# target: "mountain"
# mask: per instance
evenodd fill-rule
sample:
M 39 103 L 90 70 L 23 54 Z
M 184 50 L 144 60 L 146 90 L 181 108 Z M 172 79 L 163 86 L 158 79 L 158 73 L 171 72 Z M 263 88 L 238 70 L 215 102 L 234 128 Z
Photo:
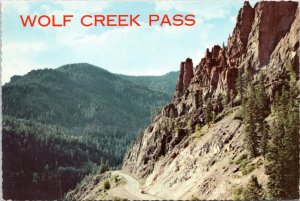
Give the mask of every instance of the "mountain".
M 112 183 L 111 189 L 103 187 L 91 182 L 98 177 L 91 178 L 90 182 L 81 183 L 79 187 L 69 192 L 67 198 L 96 199 L 104 195 L 106 199 L 112 198 L 117 195 L 122 198 L 134 199 L 142 194 L 150 195 L 158 199 L 193 200 L 262 200 L 271 199 L 290 200 L 299 198 L 299 73 L 299 38 L 300 20 L 298 2 L 276 2 L 262 1 L 257 3 L 253 7 L 246 1 L 238 13 L 236 25 L 225 46 L 216 45 L 206 51 L 205 55 L 195 67 L 192 60 L 188 58 L 180 64 L 180 68 L 175 95 L 172 101 L 164 107 L 158 115 L 154 117 L 151 123 L 129 148 L 123 160 L 122 174 L 118 174 L 121 179 L 129 181 L 129 175 L 139 180 L 141 192 L 133 193 L 131 189 L 114 181 L 107 176 L 106 181 Z M 82 192 L 87 187 L 92 190 Z M 112 177 L 117 173 L 111 172 Z M 95 189 L 99 189 L 96 194 Z
M 169 95 L 170 99 L 173 97 L 175 89 L 177 77 L 178 77 L 178 72 L 170 72 L 166 74 L 161 76 L 136 76 L 120 75 L 121 78 L 128 80 L 137 84 L 141 86 L 147 87 L 152 90 L 161 92 L 165 93 Z
M 299 195 L 299 145 L 299 114 L 297 97 L 299 93 L 296 83 L 299 83 L 299 11 L 297 2 L 257 2 L 253 8 L 247 1 L 238 13 L 236 25 L 225 47 L 213 46 L 211 50 L 207 49 L 205 55 L 193 72 L 193 64 L 191 59 L 182 62 L 176 88 L 175 96 L 171 103 L 164 107 L 130 149 L 123 160 L 123 171 L 143 180 L 143 187 L 148 194 L 168 199 L 189 199 L 193 198 L 210 199 L 297 199 Z M 283 164 L 290 164 L 285 168 Z
M 35 70 L 22 77 L 13 77 L 11 82 L 3 86 L 3 110 L 4 114 L 20 118 L 37 120 L 43 123 L 58 125 L 74 130 L 77 129 L 80 131 L 89 126 L 111 126 L 125 130 L 136 130 L 145 124 L 148 120 L 150 115 L 150 111 L 155 109 L 167 101 L 166 94 L 153 91 L 147 88 L 122 79 L 117 76 L 102 69 L 88 64 L 74 64 L 64 66 L 57 69 Z
M 43 124 L 27 120 L 22 120 L 9 117 L 4 117 L 3 121 L 2 140 L 3 144 L 2 148 L 3 158 L 3 196 L 6 200 L 11 199 L 15 200 L 26 199 L 32 200 L 43 199 L 47 199 L 52 200 L 62 198 L 64 193 L 72 188 L 88 174 L 97 170 L 100 164 L 103 172 L 107 167 L 103 161 L 108 161 L 111 156 L 100 148 L 96 141 L 90 140 L 80 137 L 72 137 L 56 127 Z
M 65 192 L 74 187 L 84 176 L 92 171 L 90 167 L 107 165 L 115 167 L 120 165 L 125 151 L 140 129 L 146 126 L 150 121 L 151 116 L 163 105 L 170 100 L 170 96 L 163 92 L 152 90 L 136 82 L 121 78 L 126 76 L 117 75 L 95 66 L 84 63 L 67 65 L 54 69 L 34 70 L 23 76 L 13 76 L 10 82 L 5 84 L 2 88 L 3 98 L 2 102 L 4 119 L 3 124 L 3 146 L 4 158 L 4 198 L 25 199 L 60 199 Z M 62 168 L 67 168 L 72 179 L 64 182 L 57 179 L 61 175 Z M 163 86 L 165 82 L 163 77 L 153 77 L 157 82 L 157 86 Z M 15 188 L 21 189 L 18 194 L 13 192 Z M 151 78 L 146 76 L 147 82 L 151 82 Z M 77 146 L 82 147 L 78 152 Z M 41 179 L 32 179 L 37 176 Z M 138 80 L 143 83 L 143 78 Z M 46 164 L 49 169 L 45 170 Z

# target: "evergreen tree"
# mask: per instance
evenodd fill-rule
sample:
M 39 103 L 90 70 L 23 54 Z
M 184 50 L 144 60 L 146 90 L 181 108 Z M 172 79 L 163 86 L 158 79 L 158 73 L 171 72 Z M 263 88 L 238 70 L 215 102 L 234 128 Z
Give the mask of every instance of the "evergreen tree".
M 297 98 L 299 91 L 297 84 L 297 75 L 292 69 L 291 65 L 289 61 L 285 67 L 289 74 L 289 85 L 287 91 L 284 86 L 280 96 L 277 94 L 274 105 L 274 110 L 277 118 L 272 129 L 271 136 L 271 143 L 269 144 L 267 157 L 268 163 L 266 166 L 266 172 L 269 176 L 268 184 L 267 185 L 270 198 L 283 199 L 299 199 L 299 102 Z
M 245 139 L 246 147 L 251 157 L 255 157 L 258 156 L 258 149 L 257 151 L 258 145 L 258 138 L 256 130 L 256 112 L 257 112 L 255 96 L 255 89 L 253 84 L 249 82 L 248 88 L 249 92 L 248 93 L 248 97 L 243 109 L 244 116 L 243 118 L 245 126 Z
M 287 195 L 292 199 L 298 198 L 299 192 L 298 186 L 299 184 L 299 111 L 297 105 L 292 106 L 290 104 L 287 119 L 288 120 L 287 124 L 286 133 L 284 139 L 283 138 L 285 149 L 285 153 L 286 181 L 287 181 L 286 186 Z
M 268 116 L 270 112 L 269 105 L 268 96 L 267 98 L 266 89 L 264 83 L 265 76 L 263 75 L 265 74 L 260 74 L 259 79 L 258 87 L 256 95 L 257 103 L 257 109 L 259 113 L 258 117 L 258 121 L 261 125 L 262 127 L 264 119 Z
M 230 93 L 229 99 L 230 101 L 230 108 L 233 108 L 234 97 L 235 95 L 234 96 L 234 92 L 231 88 Z
M 283 142 L 284 148 L 283 152 L 285 160 L 284 163 L 285 171 L 285 178 L 286 180 L 285 189 L 287 196 L 287 198 L 292 199 L 298 198 L 299 192 L 298 186 L 299 184 L 299 125 L 299 103 L 296 97 L 297 97 L 299 92 L 297 87 L 297 83 L 295 77 L 297 75 L 290 73 L 290 86 L 289 90 L 284 97 L 283 104 L 286 105 L 286 114 L 284 114 L 282 121 L 285 120 L 285 134 L 283 138 Z
M 259 150 L 261 155 L 265 156 L 267 147 L 268 134 L 267 127 L 265 120 L 265 119 L 270 113 L 269 101 L 268 100 L 264 83 L 264 75 L 260 73 L 258 87 L 256 95 L 256 109 L 257 107 L 256 114 L 256 118 L 257 134 L 260 140 L 259 141 Z
M 259 147 L 260 154 L 265 158 L 265 156 L 267 153 L 267 149 L 269 136 L 266 123 L 264 124 L 263 125 L 262 130 L 260 134 Z
M 210 123 L 213 119 L 213 109 L 212 104 L 209 98 L 206 102 L 206 106 L 204 112 L 205 123 L 209 125 L 207 126 L 210 126 Z
M 224 108 L 226 108 L 229 103 L 230 99 L 230 94 L 229 90 L 227 90 L 225 95 L 222 100 L 223 109 Z
M 250 82 L 250 77 L 248 72 L 246 70 L 246 72 L 242 74 L 241 68 L 240 70 L 239 68 L 238 77 L 236 81 L 236 86 L 237 92 L 241 98 L 241 105 L 243 109 L 242 112 L 243 112 L 243 116 L 245 115 L 244 112 L 245 112 L 244 107 L 245 109 L 245 103 L 247 99 L 247 97 L 244 97 L 248 94 L 245 94 L 246 91 Z
M 250 179 L 244 194 L 244 199 L 247 200 L 261 200 L 262 198 L 262 186 L 259 184 L 256 176 L 252 175 Z
M 277 117 L 271 130 L 271 143 L 269 144 L 267 157 L 268 163 L 266 166 L 266 174 L 270 176 L 267 185 L 270 198 L 283 199 L 294 199 L 298 198 L 299 192 L 298 185 L 299 187 L 299 113 L 298 102 L 296 98 L 297 94 L 297 90 L 293 84 L 288 91 L 283 90 L 280 97 L 276 99 L 275 107 L 276 117 Z
M 283 124 L 276 120 L 273 124 L 272 128 L 270 133 L 272 137 L 271 141 L 269 145 L 268 152 L 266 156 L 268 162 L 265 168 L 266 170 L 266 174 L 269 175 L 269 179 L 267 185 L 269 197 L 272 199 L 277 198 L 283 198 L 286 196 L 284 190 L 284 167 L 283 160 L 284 160 L 282 152 L 283 146 L 282 138 L 283 138 L 284 131 Z
M 242 101 L 243 100 L 244 84 L 241 70 L 240 68 L 238 71 L 238 76 L 236 80 L 236 87 L 237 93 L 240 97 Z

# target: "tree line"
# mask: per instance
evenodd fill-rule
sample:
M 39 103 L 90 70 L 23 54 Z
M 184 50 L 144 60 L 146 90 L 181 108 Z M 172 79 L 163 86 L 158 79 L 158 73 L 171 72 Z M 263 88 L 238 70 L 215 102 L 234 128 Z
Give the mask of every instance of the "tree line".
M 296 199 L 299 195 L 299 107 L 299 102 L 298 97 L 299 91 L 297 87 L 297 77 L 289 64 L 285 66 L 287 74 L 282 81 L 281 87 L 276 91 L 272 101 L 268 98 L 264 82 L 265 79 L 263 73 L 260 73 L 258 83 L 255 84 L 250 74 L 245 73 L 243 77 L 238 77 L 238 90 L 242 99 L 243 122 L 245 127 L 244 132 L 244 141 L 250 157 L 254 157 L 263 156 L 265 160 L 265 172 L 268 176 L 268 182 L 265 190 L 263 191 L 261 185 L 259 185 L 256 178 L 251 178 L 252 186 L 255 185 L 257 189 L 246 197 L 248 199 Z M 267 116 L 271 119 L 266 121 Z
M 221 107 L 221 110 L 228 109 L 238 105 L 241 105 L 241 117 L 244 126 L 243 141 L 248 154 L 248 160 L 258 157 L 263 157 L 265 166 L 265 173 L 268 177 L 267 185 L 264 187 L 259 183 L 256 176 L 252 175 L 247 185 L 241 194 L 243 199 L 249 200 L 272 199 L 297 199 L 299 195 L 299 130 L 300 126 L 299 117 L 299 90 L 297 86 L 297 75 L 292 69 L 290 62 L 287 62 L 284 67 L 284 71 L 281 73 L 281 77 L 278 81 L 279 85 L 268 94 L 265 82 L 266 79 L 263 70 L 255 75 L 249 71 L 243 72 L 239 70 L 236 82 L 235 90 L 228 91 L 221 101 L 219 99 L 211 101 L 211 99 L 203 100 L 204 106 L 203 111 L 204 123 L 210 126 L 211 122 L 215 122 L 217 116 L 214 106 Z

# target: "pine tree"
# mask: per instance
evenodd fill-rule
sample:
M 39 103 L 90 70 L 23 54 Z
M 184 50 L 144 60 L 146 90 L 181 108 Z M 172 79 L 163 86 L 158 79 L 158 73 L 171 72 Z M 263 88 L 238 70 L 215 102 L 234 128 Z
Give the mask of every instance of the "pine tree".
M 223 109 L 224 108 L 226 108 L 229 103 L 230 99 L 230 94 L 229 90 L 227 90 L 225 95 L 222 100 Z
M 241 69 L 239 69 L 237 81 L 236 79 L 236 87 L 237 91 L 241 98 L 241 104 L 242 108 L 243 116 L 245 116 L 244 111 L 245 113 L 245 109 L 243 108 L 246 108 L 245 103 L 247 99 L 247 97 L 245 93 L 247 89 L 250 82 L 250 76 L 248 72 L 246 70 L 246 72 L 242 74 Z
M 260 73 L 258 87 L 256 95 L 256 109 L 257 107 L 256 114 L 256 118 L 257 134 L 260 140 L 259 141 L 259 150 L 261 155 L 265 156 L 267 150 L 266 149 L 268 137 L 267 125 L 266 124 L 265 119 L 270 113 L 269 101 L 268 100 L 265 87 L 264 84 L 264 75 Z
M 235 83 L 236 83 L 236 87 L 237 93 L 240 97 L 242 101 L 244 97 L 243 98 L 244 92 L 244 83 L 241 70 L 240 68 L 238 71 L 238 76 Z
M 291 85 L 289 91 L 282 90 L 281 96 L 276 100 L 275 107 L 276 117 L 277 117 L 271 130 L 271 143 L 269 143 L 267 158 L 268 163 L 266 166 L 266 174 L 270 176 L 267 185 L 270 198 L 277 199 L 294 199 L 298 198 L 299 192 L 298 185 L 299 187 L 299 116 L 298 100 L 296 99 L 297 93 L 293 85 Z
M 233 108 L 234 98 L 234 92 L 231 88 L 230 93 L 230 97 L 229 95 L 230 103 L 230 108 Z
M 268 98 L 266 93 L 266 89 L 264 83 L 264 79 L 265 79 L 263 74 L 260 74 L 259 79 L 258 87 L 256 95 L 257 103 L 257 109 L 259 113 L 258 120 L 259 123 L 263 123 L 261 122 L 264 121 L 264 120 L 269 114 L 270 113 L 269 104 Z
M 251 157 L 255 157 L 258 156 L 258 149 L 257 151 L 258 145 L 258 138 L 256 130 L 256 112 L 257 112 L 255 96 L 255 89 L 252 83 L 249 83 L 248 88 L 249 92 L 248 93 L 247 101 L 245 102 L 243 110 L 244 116 L 243 118 L 245 126 L 245 139 L 246 147 Z
M 285 175 L 286 183 L 285 185 L 286 193 L 289 199 L 293 199 L 298 198 L 299 193 L 298 189 L 299 181 L 299 114 L 298 107 L 289 103 L 288 114 L 287 113 L 286 124 L 286 130 L 285 135 L 283 139 L 284 151 L 283 149 L 285 161 L 284 159 Z
M 260 134 L 259 147 L 260 154 L 265 158 L 265 154 L 266 155 L 268 150 L 267 149 L 269 137 L 269 133 L 268 132 L 266 122 L 263 126 L 262 130 Z
M 268 163 L 266 166 L 266 174 L 270 176 L 267 185 L 270 198 L 283 199 L 299 199 L 299 127 L 300 129 L 299 120 L 299 100 L 296 98 L 299 94 L 299 90 L 297 86 L 297 75 L 293 70 L 289 61 L 285 67 L 289 75 L 289 82 L 288 91 L 284 86 L 280 95 L 277 94 L 273 108 L 277 118 L 271 131 L 271 143 L 269 143 L 267 158 Z
M 210 123 L 213 119 L 213 111 L 212 104 L 209 98 L 206 102 L 206 106 L 204 112 L 205 123 L 209 125 L 207 126 L 210 126 Z
M 272 128 L 270 133 L 272 137 L 271 141 L 269 145 L 268 152 L 266 156 L 268 162 L 265 168 L 266 170 L 266 174 L 269 175 L 269 179 L 267 185 L 268 190 L 269 198 L 273 199 L 277 199 L 286 197 L 284 190 L 285 181 L 284 180 L 284 166 L 283 162 L 284 158 L 282 153 L 283 145 L 282 139 L 284 134 L 284 129 L 283 124 L 276 120 L 273 124 Z
M 299 92 L 297 87 L 297 83 L 295 77 L 297 75 L 290 73 L 289 91 L 283 96 L 286 98 L 282 101 L 285 106 L 286 104 L 286 113 L 282 117 L 285 123 L 285 134 L 283 138 L 283 142 L 284 148 L 283 152 L 285 160 L 284 159 L 285 169 L 285 178 L 286 180 L 285 189 L 288 199 L 294 199 L 298 198 L 299 192 L 298 186 L 299 184 L 299 125 L 299 103 L 297 97 Z
M 261 200 L 262 198 L 262 186 L 259 184 L 256 176 L 252 175 L 247 185 L 247 187 L 244 194 L 244 199 L 247 200 Z

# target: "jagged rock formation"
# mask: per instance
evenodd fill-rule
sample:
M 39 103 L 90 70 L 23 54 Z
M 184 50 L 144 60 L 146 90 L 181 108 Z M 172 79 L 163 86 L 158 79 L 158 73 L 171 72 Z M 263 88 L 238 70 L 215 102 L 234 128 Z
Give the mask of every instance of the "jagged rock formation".
M 230 64 L 232 66 L 234 66 L 238 60 L 246 51 L 249 36 L 254 18 L 255 13 L 254 9 L 250 6 L 249 2 L 245 2 L 243 7 L 239 12 L 237 19 L 237 23 L 233 31 L 233 32 L 232 36 L 228 38 L 227 55 L 230 59 L 231 57 Z
M 252 66 L 261 67 L 269 62 L 270 57 L 278 43 L 288 32 L 292 24 L 295 19 L 296 10 L 297 10 L 296 2 L 269 2 L 267 3 L 259 3 L 255 5 L 255 17 L 250 34 L 249 41 L 246 48 L 250 50 L 246 54 L 246 61 L 248 58 L 251 62 Z
M 176 86 L 176 96 L 178 97 L 182 96 L 188 87 L 192 78 L 194 74 L 193 73 L 193 64 L 192 59 L 188 58 L 187 58 L 185 62 L 181 62 L 180 69 L 179 77 Z
M 236 80 L 239 72 L 250 72 L 254 75 L 252 79 L 256 79 L 256 75 L 263 71 L 266 75 L 265 86 L 266 84 L 271 100 L 279 86 L 284 84 L 281 79 L 286 62 L 290 62 L 294 71 L 299 71 L 299 35 L 300 22 L 298 2 L 265 2 L 259 2 L 252 8 L 247 1 L 238 13 L 237 22 L 232 35 L 228 39 L 227 46 L 221 47 L 217 45 L 213 46 L 211 50 L 207 49 L 204 57 L 196 67 L 194 73 L 191 58 L 181 63 L 179 77 L 176 88 L 176 93 L 171 103 L 163 108 L 161 114 L 157 115 L 151 124 L 129 150 L 123 161 L 123 170 L 142 179 L 145 179 L 145 187 L 149 192 L 162 197 L 177 199 L 190 199 L 192 195 L 196 195 L 203 199 L 231 199 L 231 187 L 235 184 L 241 184 L 244 176 L 239 174 L 239 168 L 231 162 L 236 159 L 238 154 L 244 152 L 241 133 L 243 129 L 242 122 L 238 119 L 233 119 L 232 115 L 223 110 L 221 102 L 227 94 L 231 94 L 235 98 L 236 90 Z M 203 125 L 203 113 L 207 101 L 211 101 L 214 111 L 217 115 L 218 122 L 210 128 L 205 127 L 199 130 L 196 125 Z M 267 180 L 262 167 L 257 167 L 256 173 L 261 183 Z M 239 105 L 238 100 L 234 100 L 235 106 Z M 239 106 L 232 110 L 238 110 Z

